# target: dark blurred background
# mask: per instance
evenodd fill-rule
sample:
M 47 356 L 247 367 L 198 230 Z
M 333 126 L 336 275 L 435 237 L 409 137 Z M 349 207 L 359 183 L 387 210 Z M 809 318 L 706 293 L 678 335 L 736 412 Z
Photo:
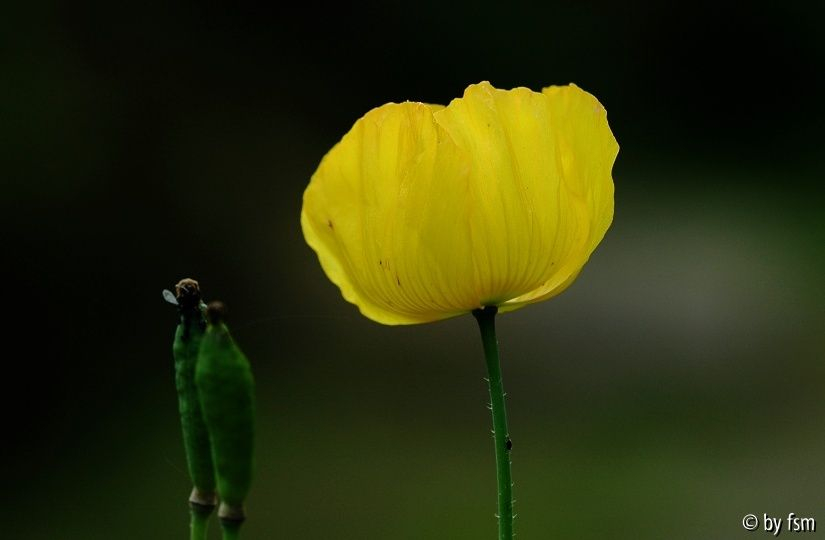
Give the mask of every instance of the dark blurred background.
M 361 317 L 326 278 L 298 226 L 302 192 L 323 154 L 370 108 L 391 101 L 448 102 L 471 83 L 487 79 L 500 88 L 576 83 L 602 100 L 621 149 L 614 171 L 617 207 L 613 226 L 574 286 L 558 298 L 499 318 L 499 329 L 510 412 L 519 538 L 727 539 L 747 536 L 740 522 L 745 513 L 812 516 L 825 522 L 825 317 L 823 189 L 823 7 L 795 1 L 758 5 L 563 2 L 519 3 L 476 1 L 316 5 L 152 6 L 147 3 L 20 3 L 6 6 L 0 25 L 0 129 L 3 284 L 9 294 L 4 328 L 2 522 L 9 539 L 186 539 L 188 491 L 172 375 L 171 343 L 177 314 L 160 296 L 182 276 L 199 278 L 207 297 L 229 304 L 233 332 L 255 366 L 259 404 L 258 471 L 243 532 L 248 539 L 494 539 L 495 475 L 481 346 L 471 316 L 413 327 L 384 327 Z

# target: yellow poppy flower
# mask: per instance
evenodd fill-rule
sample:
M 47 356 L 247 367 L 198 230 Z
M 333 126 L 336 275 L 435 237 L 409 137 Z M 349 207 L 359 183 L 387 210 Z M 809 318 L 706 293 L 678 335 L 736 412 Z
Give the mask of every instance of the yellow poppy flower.
M 412 102 L 387 104 L 367 112 L 323 159 L 304 194 L 301 222 L 306 241 L 317 253 L 323 269 L 349 302 L 357 305 L 363 315 L 383 324 L 425 323 L 462 314 L 484 306 L 498 306 L 499 311 L 509 311 L 555 296 L 572 283 L 612 222 L 614 185 L 610 174 L 619 147 L 609 128 L 604 107 L 592 95 L 573 85 L 545 88 L 541 93 L 522 88 L 504 91 L 483 82 L 469 87 L 446 107 Z

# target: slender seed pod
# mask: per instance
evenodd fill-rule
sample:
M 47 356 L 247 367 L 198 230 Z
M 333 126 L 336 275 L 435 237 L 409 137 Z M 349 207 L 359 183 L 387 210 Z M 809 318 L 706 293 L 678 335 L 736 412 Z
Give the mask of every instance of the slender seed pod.
M 177 389 L 184 446 L 191 480 L 194 486 L 190 499 L 193 510 L 208 514 L 215 505 L 215 477 L 208 432 L 202 413 L 195 378 L 199 351 L 206 327 L 198 282 L 191 279 L 183 279 L 176 286 L 176 299 L 180 314 L 180 322 L 176 331 L 173 348 L 175 367 L 175 380 Z
M 244 520 L 243 504 L 251 484 L 253 461 L 254 429 L 254 381 L 248 360 L 235 343 L 223 321 L 225 307 L 219 302 L 211 302 L 206 311 L 208 325 L 201 343 L 196 372 L 196 382 L 205 421 L 209 431 L 213 458 L 217 479 L 217 488 L 221 501 L 219 516 L 223 522 L 239 522 Z M 223 523 L 227 526 L 236 527 L 230 523 Z

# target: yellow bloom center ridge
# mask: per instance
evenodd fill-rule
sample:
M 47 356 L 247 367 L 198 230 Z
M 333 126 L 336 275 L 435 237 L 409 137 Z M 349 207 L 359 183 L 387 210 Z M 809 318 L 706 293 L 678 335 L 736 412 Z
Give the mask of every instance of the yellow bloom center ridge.
M 415 324 L 452 317 L 486 305 L 496 305 L 502 313 L 557 295 L 573 282 L 612 222 L 614 189 L 611 172 L 619 147 L 609 128 L 605 110 L 595 97 L 573 85 L 545 88 L 541 93 L 522 88 L 504 91 L 484 82 L 467 87 L 463 97 L 454 100 L 446 107 L 411 102 L 387 104 L 367 112 L 323 159 L 304 194 L 301 222 L 306 242 L 314 249 L 327 276 L 339 287 L 344 297 L 369 318 L 384 324 Z

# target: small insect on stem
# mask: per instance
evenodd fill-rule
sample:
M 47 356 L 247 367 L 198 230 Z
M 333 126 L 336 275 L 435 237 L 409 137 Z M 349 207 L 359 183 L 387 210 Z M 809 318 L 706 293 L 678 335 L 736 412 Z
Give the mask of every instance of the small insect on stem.
M 167 289 L 164 289 L 162 292 L 163 298 L 165 301 L 173 305 L 178 306 L 178 302 L 174 293 Z
M 184 310 L 193 309 L 199 306 L 201 299 L 201 294 L 199 284 L 196 280 L 189 278 L 184 278 L 177 283 L 175 287 L 175 294 L 178 305 Z

